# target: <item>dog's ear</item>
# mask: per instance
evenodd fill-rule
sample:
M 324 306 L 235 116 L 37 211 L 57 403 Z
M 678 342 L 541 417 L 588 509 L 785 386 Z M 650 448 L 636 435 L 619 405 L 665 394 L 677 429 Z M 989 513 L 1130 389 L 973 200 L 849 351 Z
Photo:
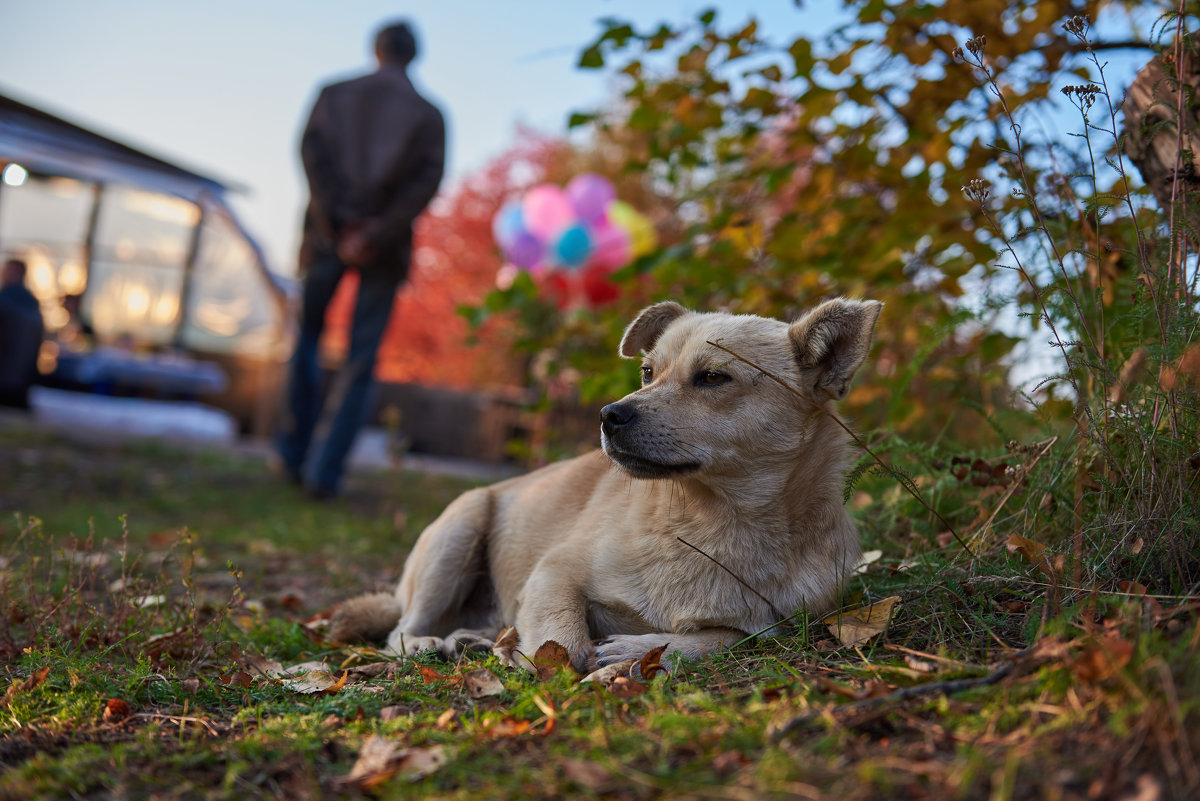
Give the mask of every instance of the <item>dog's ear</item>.
M 883 304 L 878 301 L 859 301 L 843 299 L 835 299 L 823 303 L 790 326 L 789 337 L 794 347 L 799 365 L 804 375 L 805 389 L 814 393 L 813 400 L 819 403 L 832 399 L 837 400 L 845 396 L 851 380 L 869 352 L 876 323 Z
M 630 359 L 642 352 L 650 351 L 667 326 L 680 316 L 689 312 L 686 308 L 673 301 L 665 301 L 650 306 L 643 309 L 625 331 L 619 347 L 620 355 Z

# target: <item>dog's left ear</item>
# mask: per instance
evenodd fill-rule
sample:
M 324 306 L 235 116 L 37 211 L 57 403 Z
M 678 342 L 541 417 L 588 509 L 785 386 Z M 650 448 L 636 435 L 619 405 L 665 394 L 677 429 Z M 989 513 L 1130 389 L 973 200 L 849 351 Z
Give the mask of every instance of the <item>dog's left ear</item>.
M 859 301 L 843 299 L 834 299 L 823 303 L 790 326 L 789 333 L 803 377 L 804 389 L 813 392 L 813 401 L 839 400 L 845 396 L 851 380 L 869 352 L 875 326 L 883 304 L 878 301 Z
M 650 306 L 643 309 L 625 331 L 619 347 L 619 354 L 627 358 L 635 357 L 641 352 L 649 352 L 669 324 L 689 311 L 674 301 L 665 301 Z

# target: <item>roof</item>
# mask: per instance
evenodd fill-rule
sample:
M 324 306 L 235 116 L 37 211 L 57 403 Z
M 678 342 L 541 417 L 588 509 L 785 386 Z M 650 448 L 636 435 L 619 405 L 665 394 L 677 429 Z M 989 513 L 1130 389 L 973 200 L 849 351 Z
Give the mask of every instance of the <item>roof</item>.
M 132 184 L 160 191 L 194 201 L 214 200 L 224 207 L 226 194 L 232 189 L 240 190 L 214 178 L 187 169 L 7 96 L 0 94 L 0 160 L 17 162 L 35 172 L 66 176 L 99 183 L 115 182 Z

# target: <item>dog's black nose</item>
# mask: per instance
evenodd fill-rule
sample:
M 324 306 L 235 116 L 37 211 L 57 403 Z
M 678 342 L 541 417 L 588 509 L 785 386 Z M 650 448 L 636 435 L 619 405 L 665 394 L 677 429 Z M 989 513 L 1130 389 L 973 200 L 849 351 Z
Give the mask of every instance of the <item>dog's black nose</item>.
M 602 430 L 610 433 L 635 421 L 637 417 L 636 409 L 632 405 L 618 402 L 606 405 L 601 410 Z

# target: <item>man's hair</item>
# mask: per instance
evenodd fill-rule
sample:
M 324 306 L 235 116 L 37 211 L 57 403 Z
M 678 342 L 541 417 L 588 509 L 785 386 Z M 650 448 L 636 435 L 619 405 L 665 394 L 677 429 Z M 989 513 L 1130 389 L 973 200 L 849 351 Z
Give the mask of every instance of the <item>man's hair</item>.
M 5 260 L 2 271 L 2 278 L 5 283 L 23 283 L 27 273 L 27 265 L 22 259 L 16 258 L 10 258 Z
M 417 55 L 417 44 L 415 36 L 411 28 L 407 22 L 397 22 L 388 24 L 379 30 L 375 38 L 375 47 L 376 55 L 383 61 L 404 66 L 408 65 Z

